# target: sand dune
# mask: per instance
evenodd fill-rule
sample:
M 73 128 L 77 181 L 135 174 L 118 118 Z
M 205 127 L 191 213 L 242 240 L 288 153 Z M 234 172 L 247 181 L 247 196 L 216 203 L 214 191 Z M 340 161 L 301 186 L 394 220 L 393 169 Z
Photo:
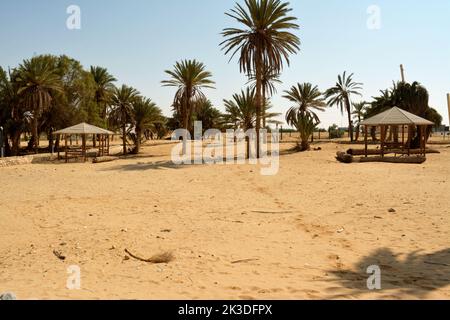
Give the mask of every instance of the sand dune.
M 450 166 L 450 148 L 438 146 L 442 154 L 432 154 L 424 165 L 405 165 L 376 163 L 344 165 L 334 161 L 335 151 L 346 148 L 329 142 L 320 145 L 323 151 L 282 155 L 278 176 L 261 176 L 257 167 L 251 165 L 213 166 L 173 166 L 170 161 L 171 145 L 145 146 L 143 157 L 100 164 L 30 164 L 0 169 L 0 292 L 12 291 L 21 299 L 326 299 L 450 299 Z M 383 291 L 368 291 L 366 268 L 374 263 L 381 267 Z M 175 259 L 167 264 L 153 264 L 130 258 L 125 249 L 144 259 L 165 251 L 173 253 Z M 66 285 L 69 265 L 78 265 L 81 271 L 81 290 L 67 290 Z M 64 261 L 56 258 L 54 250 L 67 257 Z

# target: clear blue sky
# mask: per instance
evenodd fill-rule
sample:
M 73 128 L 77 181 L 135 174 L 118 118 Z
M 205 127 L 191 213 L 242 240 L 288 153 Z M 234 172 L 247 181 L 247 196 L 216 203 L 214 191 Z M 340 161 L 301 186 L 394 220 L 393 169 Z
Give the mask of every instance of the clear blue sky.
M 245 86 L 246 80 L 239 72 L 236 60 L 230 63 L 218 47 L 222 39 L 220 33 L 223 28 L 235 24 L 223 13 L 234 6 L 235 0 L 127 0 L 1 0 L 0 5 L 0 63 L 1 67 L 15 66 L 25 58 L 44 53 L 65 54 L 80 60 L 87 69 L 90 65 L 99 65 L 107 68 L 120 82 L 134 86 L 145 95 L 151 98 L 170 116 L 173 89 L 161 87 L 160 81 L 166 78 L 164 70 L 172 67 L 175 61 L 186 58 L 195 58 L 205 63 L 214 76 L 217 90 L 209 90 L 205 92 L 219 109 L 223 110 L 222 99 L 227 98 Z M 450 91 L 450 0 L 419 1 L 403 0 L 291 0 L 291 7 L 301 26 L 298 34 L 302 41 L 301 52 L 292 58 L 291 66 L 285 69 L 282 77 L 283 83 L 273 101 L 276 111 L 285 113 L 290 104 L 281 97 L 281 92 L 298 82 L 311 82 L 324 91 L 335 83 L 337 75 L 345 70 L 355 73 L 355 80 L 364 83 L 363 99 L 368 100 L 380 90 L 391 86 L 392 81 L 400 79 L 399 64 L 405 64 L 407 81 L 417 80 L 427 87 L 431 96 L 430 105 L 438 109 L 448 124 L 446 93 Z M 70 30 L 66 29 L 67 7 L 74 4 L 81 8 L 81 30 Z M 381 10 L 381 30 L 369 30 L 367 26 L 367 8 L 371 5 L 378 5 Z M 345 126 L 346 121 L 334 107 L 322 115 L 323 128 L 333 123 Z

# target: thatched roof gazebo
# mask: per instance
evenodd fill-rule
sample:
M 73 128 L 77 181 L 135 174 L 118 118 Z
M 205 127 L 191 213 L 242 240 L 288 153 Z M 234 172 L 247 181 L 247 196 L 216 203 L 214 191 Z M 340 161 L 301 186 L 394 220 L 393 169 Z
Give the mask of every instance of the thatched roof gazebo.
M 62 136 L 65 142 L 65 158 L 66 164 L 70 158 L 75 158 L 82 157 L 85 162 L 87 159 L 87 137 L 91 135 L 93 136 L 93 147 L 95 146 L 94 141 L 98 140 L 98 151 L 97 155 L 101 157 L 102 156 L 109 155 L 110 147 L 110 136 L 115 135 L 115 133 L 86 123 L 80 123 L 80 124 L 64 129 L 54 132 L 54 134 L 60 137 Z M 81 148 L 77 146 L 78 147 L 73 147 L 68 145 L 68 138 L 72 136 L 81 136 L 82 140 Z M 60 159 L 60 153 L 58 149 L 58 159 Z
M 381 143 L 381 156 L 383 159 L 386 153 L 392 153 L 392 152 L 409 156 L 411 155 L 411 144 L 415 127 L 416 129 L 417 127 L 420 141 L 420 149 L 418 153 L 415 153 L 426 158 L 427 127 L 435 125 L 434 123 L 430 121 L 408 112 L 397 107 L 395 107 L 363 121 L 359 125 L 364 126 L 365 138 L 365 157 L 367 158 L 369 154 L 368 147 L 368 128 L 373 127 L 379 127 L 381 134 L 380 145 Z M 401 133 L 401 141 L 395 141 L 393 142 L 387 141 L 387 131 L 390 127 L 392 132 Z

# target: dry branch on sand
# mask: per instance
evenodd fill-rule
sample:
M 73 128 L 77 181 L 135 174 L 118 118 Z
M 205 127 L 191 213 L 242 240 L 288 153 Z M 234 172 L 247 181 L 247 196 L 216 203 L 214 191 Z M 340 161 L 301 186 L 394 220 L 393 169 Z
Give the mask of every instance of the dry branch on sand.
M 55 250 L 53 250 L 53 254 L 59 259 L 63 261 L 67 258 L 62 254 L 62 252 Z
M 168 252 L 168 251 L 157 254 L 148 259 L 142 258 L 132 253 L 127 249 L 125 249 L 125 252 L 131 257 L 135 259 L 140 261 L 149 263 L 156 264 L 168 263 L 174 260 L 174 256 L 172 252 Z
M 232 261 L 231 264 L 245 263 L 248 262 L 259 261 L 259 259 L 244 259 L 240 260 Z

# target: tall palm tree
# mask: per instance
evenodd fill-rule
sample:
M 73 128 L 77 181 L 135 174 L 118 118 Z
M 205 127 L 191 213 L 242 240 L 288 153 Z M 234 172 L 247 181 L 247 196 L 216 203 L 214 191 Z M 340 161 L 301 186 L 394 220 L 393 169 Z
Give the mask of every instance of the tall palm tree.
M 345 71 L 342 76 L 340 75 L 338 76 L 338 80 L 334 87 L 328 89 L 325 93 L 325 98 L 328 99 L 328 104 L 331 106 L 338 106 L 343 114 L 344 110 L 346 110 L 348 117 L 349 129 L 349 133 L 351 142 L 355 141 L 354 140 L 353 133 L 353 128 L 351 116 L 351 110 L 352 106 L 351 101 L 351 95 L 357 95 L 362 96 L 359 90 L 362 90 L 362 83 L 353 82 L 353 73 L 347 76 Z
M 206 66 L 202 63 L 195 60 L 185 60 L 176 63 L 173 70 L 167 70 L 164 72 L 172 78 L 169 80 L 162 81 L 163 86 L 177 88 L 173 104 L 181 116 L 183 128 L 187 130 L 190 130 L 191 121 L 193 113 L 193 109 L 196 100 L 205 99 L 202 89 L 208 88 L 213 89 L 214 82 L 211 80 L 212 74 L 206 70 Z
M 290 3 L 284 3 L 279 0 L 245 0 L 245 8 L 238 3 L 227 15 L 243 25 L 243 28 L 228 28 L 224 29 L 222 34 L 226 39 L 220 44 L 227 54 L 231 53 L 231 59 L 238 53 L 240 54 L 239 63 L 241 72 L 247 73 L 248 75 L 255 74 L 256 86 L 256 120 L 257 142 L 257 158 L 260 154 L 259 135 L 263 105 L 262 95 L 263 79 L 263 75 L 265 68 L 271 68 L 276 73 L 280 73 L 283 67 L 284 60 L 289 66 L 289 54 L 295 54 L 300 48 L 300 39 L 290 31 L 299 29 L 299 25 L 295 23 L 297 19 L 289 15 L 292 10 L 288 7 Z
M 358 103 L 354 103 L 353 106 L 353 110 L 352 114 L 355 119 L 357 124 L 356 127 L 356 135 L 355 140 L 357 141 L 359 140 L 360 130 L 361 126 L 360 125 L 362 120 L 365 116 L 366 106 L 367 108 L 367 103 L 365 102 L 360 102 Z
M 139 92 L 135 89 L 126 85 L 122 85 L 122 87 L 114 89 L 113 94 L 111 100 L 112 109 L 110 115 L 109 114 L 111 123 L 115 126 L 121 127 L 122 132 L 123 152 L 124 156 L 127 152 L 127 126 L 131 125 L 133 121 L 133 106 L 136 102 L 139 96 Z
M 265 107 L 268 103 L 268 99 L 272 96 L 277 92 L 276 88 L 276 84 L 280 84 L 282 83 L 280 79 L 280 73 L 275 71 L 272 67 L 268 66 L 264 66 L 263 72 L 261 80 L 262 86 L 262 96 L 263 106 L 262 110 L 263 126 L 265 129 L 266 125 L 266 118 L 264 117 L 266 109 Z M 256 80 L 257 78 L 255 72 L 249 75 L 249 80 L 247 84 L 251 84 L 252 89 L 256 90 L 256 85 L 257 81 Z
M 50 107 L 55 94 L 63 93 L 63 89 L 61 83 L 60 78 L 57 71 L 49 60 L 41 57 L 36 57 L 29 60 L 25 60 L 19 67 L 15 80 L 18 86 L 18 94 L 23 103 L 32 113 L 32 125 L 33 143 L 36 154 L 39 146 L 38 122 L 44 110 Z
M 90 71 L 95 83 L 95 101 L 100 109 L 101 111 L 101 118 L 106 121 L 107 113 L 107 108 L 114 90 L 114 82 L 117 81 L 113 76 L 109 74 L 106 68 L 91 66 Z
M 140 150 L 143 134 L 145 130 L 149 129 L 157 123 L 161 123 L 163 120 L 162 112 L 151 99 L 140 97 L 132 104 L 132 118 L 135 135 L 134 137 L 135 147 L 134 153 L 138 154 Z

